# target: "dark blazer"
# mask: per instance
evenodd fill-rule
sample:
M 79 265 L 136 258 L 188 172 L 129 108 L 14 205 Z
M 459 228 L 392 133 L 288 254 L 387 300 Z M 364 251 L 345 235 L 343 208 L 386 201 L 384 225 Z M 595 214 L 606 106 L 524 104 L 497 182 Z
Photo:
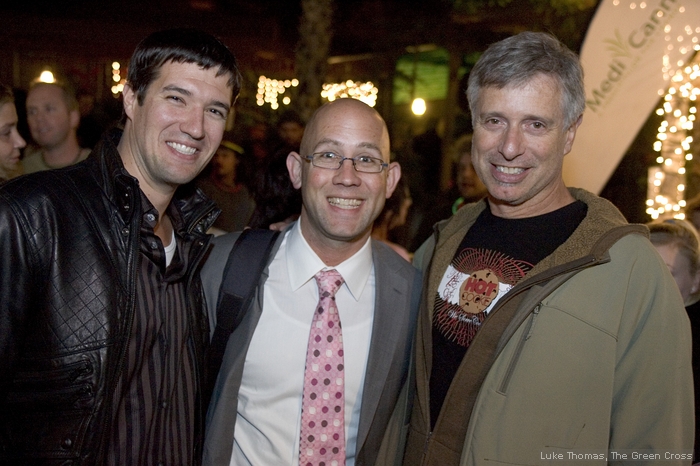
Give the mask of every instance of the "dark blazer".
M 357 466 L 374 464 L 388 423 L 407 375 L 421 288 L 421 273 L 381 242 L 372 240 L 372 252 L 376 278 L 375 311 L 362 400 L 355 462 Z M 240 325 L 230 338 L 208 411 L 203 461 L 205 465 L 230 465 L 237 408 L 237 396 L 241 381 L 246 353 L 263 308 L 263 285 L 268 276 L 267 266 L 262 274 L 255 299 Z M 215 307 L 226 261 L 238 234 L 229 234 L 214 239 L 214 248 L 202 271 L 202 280 L 209 307 L 210 317 L 214 323 L 216 312 Z M 280 235 L 271 255 L 272 260 L 284 235 Z

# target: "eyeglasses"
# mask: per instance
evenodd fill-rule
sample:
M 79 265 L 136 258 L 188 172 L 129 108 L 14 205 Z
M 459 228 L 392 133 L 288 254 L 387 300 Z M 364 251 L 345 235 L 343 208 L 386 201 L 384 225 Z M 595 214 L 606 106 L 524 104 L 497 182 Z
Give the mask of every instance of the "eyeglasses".
M 354 168 L 357 172 L 366 173 L 380 173 L 383 169 L 389 165 L 380 159 L 370 156 L 362 155 L 351 158 L 345 157 L 332 152 L 320 152 L 303 157 L 307 160 L 311 162 L 313 166 L 326 169 L 339 170 L 345 160 L 351 160 Z

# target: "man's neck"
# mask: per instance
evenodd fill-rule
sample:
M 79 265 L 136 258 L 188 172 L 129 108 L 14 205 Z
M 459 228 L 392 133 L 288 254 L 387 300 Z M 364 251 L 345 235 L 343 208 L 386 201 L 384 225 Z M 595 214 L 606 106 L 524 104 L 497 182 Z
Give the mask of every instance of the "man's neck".
M 70 165 L 78 161 L 82 150 L 76 139 L 68 139 L 62 144 L 58 146 L 50 148 L 42 147 L 41 151 L 45 164 L 52 168 L 58 168 Z
M 371 233 L 370 229 L 351 241 L 343 240 L 337 240 L 326 237 L 307 227 L 308 219 L 304 219 L 304 210 L 302 210 L 300 221 L 301 232 L 305 240 L 323 262 L 327 266 L 331 267 L 339 264 L 351 257 L 363 247 Z
M 154 233 L 158 236 L 162 243 L 164 247 L 167 247 L 170 243 L 172 239 L 173 228 L 172 223 L 170 219 L 166 214 L 159 215 L 159 219 L 154 229 Z

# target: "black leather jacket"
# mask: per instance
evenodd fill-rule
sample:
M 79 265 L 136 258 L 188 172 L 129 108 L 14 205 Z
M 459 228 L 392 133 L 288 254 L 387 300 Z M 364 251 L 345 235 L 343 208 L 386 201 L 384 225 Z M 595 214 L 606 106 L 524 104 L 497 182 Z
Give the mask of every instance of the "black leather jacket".
M 121 132 L 116 130 L 106 135 L 86 161 L 64 169 L 42 172 L 15 179 L 0 188 L 0 464 L 100 465 L 104 463 L 106 442 L 110 437 L 113 392 L 124 365 L 127 338 L 134 314 L 141 213 L 141 200 L 137 181 L 125 171 L 116 148 Z M 215 204 L 191 186 L 182 186 L 172 200 L 180 211 L 186 226 L 185 239 L 193 242 L 191 268 L 188 272 L 188 295 L 190 299 L 190 323 L 194 333 L 196 357 L 201 371 L 209 332 L 197 269 L 210 241 L 206 231 L 218 214 Z M 204 407 L 198 406 L 196 435 L 201 437 Z

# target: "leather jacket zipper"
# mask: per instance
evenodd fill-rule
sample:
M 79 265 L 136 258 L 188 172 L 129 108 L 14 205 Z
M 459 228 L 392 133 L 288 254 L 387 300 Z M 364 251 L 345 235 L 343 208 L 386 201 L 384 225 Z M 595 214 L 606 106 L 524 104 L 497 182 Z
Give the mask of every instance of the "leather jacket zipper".
M 92 371 L 91 363 L 86 360 L 82 360 L 77 362 L 71 363 L 56 369 L 46 370 L 39 370 L 28 372 L 19 372 L 14 383 L 14 389 L 21 387 L 21 391 L 26 390 L 30 390 L 45 387 L 49 384 L 54 385 L 65 383 L 71 383 L 77 380 L 81 376 L 89 375 Z
M 15 392 L 8 394 L 7 399 L 8 404 L 13 404 L 15 409 L 19 409 L 19 405 L 29 405 L 30 409 L 35 409 L 39 406 L 54 407 L 58 404 L 73 404 L 82 399 L 89 399 L 94 395 L 91 383 L 86 382 L 75 385 L 68 386 L 60 389 L 35 390 L 27 392 Z

